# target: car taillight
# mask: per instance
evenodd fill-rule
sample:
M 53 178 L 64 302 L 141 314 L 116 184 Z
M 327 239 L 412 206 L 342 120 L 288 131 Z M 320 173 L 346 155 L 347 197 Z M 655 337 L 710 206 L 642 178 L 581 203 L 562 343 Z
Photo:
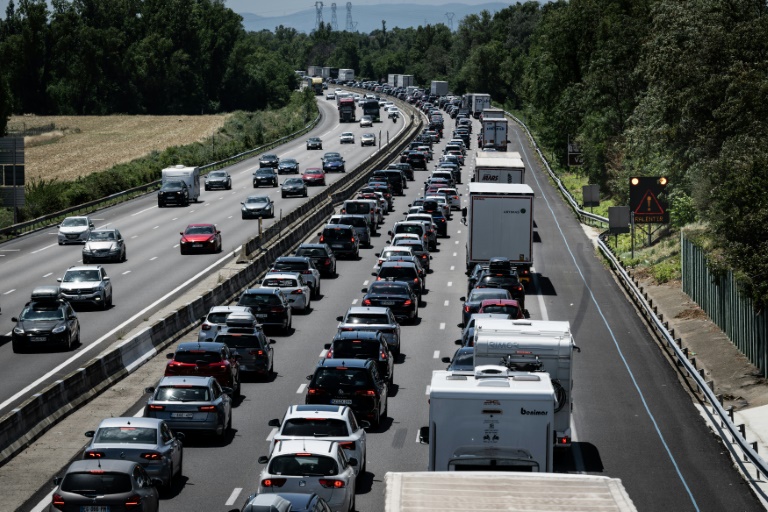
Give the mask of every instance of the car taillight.
M 381 281 L 383 279 L 381 277 L 377 277 L 377 281 Z
M 250 353 L 248 354 L 256 356 L 260 356 L 264 355 L 264 351 L 260 349 L 256 350 L 252 350 L 248 352 Z
M 302 289 L 297 289 L 290 293 L 292 294 L 301 295 L 304 293 Z
M 328 393 L 324 390 L 319 388 L 310 387 L 307 391 L 309 395 L 317 395 L 326 394 Z
M 272 307 L 270 310 L 270 312 L 276 313 L 280 313 L 284 312 L 285 308 L 282 306 L 275 306 L 277 307 Z
M 140 455 L 140 458 L 150 461 L 158 461 L 162 459 L 162 455 L 160 453 L 156 452 L 145 452 Z
M 376 394 L 375 390 L 359 390 L 354 393 L 357 395 L 368 396 L 372 396 L 370 397 L 376 396 Z
M 205 331 L 210 330 L 212 326 L 210 324 L 204 323 L 203 325 L 202 323 L 201 329 Z
M 165 410 L 165 406 L 161 405 L 152 405 L 152 404 L 148 406 L 148 409 L 151 411 L 161 411 Z
M 212 405 L 208 405 L 204 406 L 199 406 L 198 409 L 201 412 L 214 412 L 216 411 L 216 407 Z
M 330 358 L 329 359 L 333 358 L 333 353 L 332 349 L 329 349 L 326 353 L 326 358 Z
M 464 311 L 465 313 L 469 313 L 470 311 L 470 307 L 467 305 L 464 306 Z
M 412 305 L 412 301 L 410 299 L 406 299 L 408 300 L 405 300 L 403 304 L 404 306 L 408 306 Z
M 351 239 L 351 242 L 355 242 L 355 238 L 353 236 Z
M 300 273 L 304 274 L 311 274 L 311 270 L 305 270 Z
M 380 354 L 381 359 L 383 360 L 387 360 L 388 356 L 387 356 L 386 352 L 382 351 Z
M 416 283 L 420 282 L 419 281 L 419 280 L 418 278 L 414 278 L 413 282 Z
M 351 450 L 355 448 L 355 443 L 353 442 L 341 442 L 340 441 L 339 446 L 344 449 Z
M 364 299 L 362 304 L 365 306 L 370 306 L 371 304 L 371 303 L 370 299 Z
M 211 363 L 209 366 L 209 370 L 221 372 L 225 371 L 229 368 L 226 362 L 221 362 L 223 363 Z
M 327 258 L 326 260 L 325 258 L 324 265 L 326 265 L 326 266 L 331 264 L 331 262 L 330 258 Z
M 125 505 L 126 508 L 132 508 L 141 506 L 142 502 L 141 501 L 141 497 L 138 495 L 134 495 L 132 496 L 126 500 Z
M 427 255 L 426 254 L 422 254 L 421 257 L 422 259 L 426 259 L 427 257 Z
M 321 235 L 319 241 L 321 243 L 325 242 L 324 241 L 324 237 L 325 236 Z
M 88 451 L 84 453 L 84 458 L 89 459 L 98 459 L 103 458 L 105 457 L 105 453 L 96 451 Z
M 54 493 L 52 497 L 52 502 L 53 506 L 56 506 L 60 508 L 64 506 L 65 502 L 62 496 L 56 493 Z
M 322 487 L 327 488 L 336 488 L 336 489 L 345 487 L 345 482 L 341 480 L 325 479 L 320 479 L 319 482 Z
M 278 488 L 283 486 L 287 480 L 286 478 L 269 478 L 261 480 L 261 484 L 265 487 L 274 487 Z

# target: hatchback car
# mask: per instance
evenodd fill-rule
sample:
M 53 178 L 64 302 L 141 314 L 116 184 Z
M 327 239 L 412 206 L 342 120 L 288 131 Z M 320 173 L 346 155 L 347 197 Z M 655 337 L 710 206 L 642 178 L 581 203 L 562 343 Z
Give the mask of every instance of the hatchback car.
M 299 169 L 300 167 L 298 161 L 292 158 L 286 158 L 281 160 L 280 161 L 277 170 L 277 174 L 299 174 Z
M 380 265 L 379 271 L 371 274 L 379 281 L 400 281 L 407 282 L 419 299 L 420 299 L 426 288 L 420 275 L 418 270 L 415 265 L 407 262 L 390 262 L 386 261 Z
M 289 304 L 292 309 L 306 313 L 311 309 L 311 289 L 300 273 L 280 272 L 269 272 L 266 274 L 261 283 L 261 288 L 276 288 L 281 290 L 288 300 Z
M 409 234 L 397 234 L 391 242 L 394 247 L 410 247 L 414 256 L 419 257 L 422 266 L 429 272 L 431 265 L 431 255 L 429 254 L 427 242 L 419 238 L 416 238 L 417 235 Z
M 107 510 L 111 511 L 130 510 L 127 505 L 144 512 L 157 512 L 159 508 L 159 493 L 156 487 L 161 481 L 151 477 L 139 463 L 125 460 L 79 460 L 70 464 L 63 476 L 53 479 L 56 486 L 51 499 L 50 512 L 64 512 L 92 510 Z M 139 504 L 142 508 L 138 509 Z
M 163 486 L 170 486 L 174 478 L 181 476 L 183 455 L 182 435 L 173 433 L 167 423 L 161 419 L 148 417 L 117 417 L 103 419 L 96 430 L 85 432 L 85 436 L 92 439 L 83 452 L 83 460 L 97 459 L 102 461 L 106 459 L 127 460 L 140 464 L 150 477 L 160 479 Z
M 259 483 L 257 491 L 260 494 L 290 492 L 315 493 L 319 495 L 326 501 L 333 511 L 351 512 L 355 510 L 355 493 L 356 473 L 354 468 L 359 461 L 347 458 L 346 453 L 337 442 L 324 440 L 302 440 L 283 440 L 275 445 L 269 457 L 265 456 L 258 457 L 258 462 L 266 465 L 259 475 Z
M 180 252 L 182 255 L 194 252 L 205 252 L 216 253 L 222 251 L 222 238 L 221 233 L 214 224 L 191 224 L 182 232 L 180 232 L 181 237 L 180 242 Z
M 93 305 L 103 310 L 111 307 L 113 300 L 113 293 L 111 280 L 107 274 L 105 268 L 100 265 L 83 265 L 70 267 L 65 273 L 63 277 L 56 280 L 60 283 L 60 291 L 61 297 L 71 303 L 83 303 Z
M 33 289 L 30 302 L 26 303 L 20 315 L 11 319 L 16 324 L 11 333 L 12 349 L 14 353 L 21 353 L 36 349 L 53 346 L 70 350 L 80 344 L 80 324 L 76 313 L 69 302 L 60 298 L 59 286 L 44 286 Z
M 521 308 L 525 309 L 525 291 L 524 287 L 518 278 L 516 272 L 496 272 L 484 270 L 475 283 L 475 288 L 503 288 L 510 292 L 511 296 L 520 303 Z
M 290 178 L 285 180 L 282 184 L 281 189 L 281 197 L 285 198 L 290 195 L 291 196 L 298 196 L 307 197 L 308 193 L 307 186 L 302 178 Z
M 159 208 L 172 204 L 184 206 L 188 206 L 190 202 L 190 197 L 189 190 L 186 183 L 180 180 L 170 180 L 163 183 L 157 195 L 158 205 Z
M 391 351 L 394 355 L 399 356 L 401 352 L 401 333 L 400 326 L 391 310 L 387 307 L 366 307 L 354 306 L 349 308 L 345 315 L 337 317 L 337 321 L 341 322 L 337 325 L 337 332 L 354 331 L 375 331 L 383 334 Z
M 144 391 L 150 395 L 144 408 L 144 417 L 161 419 L 174 431 L 190 431 L 208 433 L 222 438 L 232 427 L 232 400 L 230 396 L 234 391 L 230 388 L 222 388 L 216 379 L 210 376 L 206 377 L 184 376 L 186 377 L 163 377 L 156 387 L 147 387 Z
M 198 341 L 213 341 L 220 328 L 226 326 L 226 321 L 230 314 L 235 313 L 251 313 L 250 308 L 239 306 L 212 306 L 207 315 L 203 317 L 200 329 L 198 333 Z
M 93 222 L 86 216 L 66 217 L 59 226 L 57 235 L 58 245 L 63 245 L 73 243 L 86 243 L 90 235 L 91 231 L 95 229 Z
M 389 384 L 393 384 L 395 360 L 382 333 L 375 331 L 339 331 L 330 344 L 325 344 L 325 359 L 370 359 L 377 362 L 379 373 Z
M 319 234 L 320 239 L 320 243 L 328 244 L 337 256 L 345 256 L 349 258 L 358 259 L 360 254 L 359 251 L 359 239 L 356 234 L 353 226 L 341 224 L 327 224 Z
M 269 154 L 263 154 L 259 159 L 259 163 L 260 167 L 270 167 L 276 169 L 278 168 L 280 160 L 277 155 L 268 153 Z
M 372 127 L 373 123 L 371 116 L 365 115 L 363 116 L 362 116 L 359 122 L 360 127 Z
M 91 231 L 82 252 L 82 260 L 83 264 L 87 264 L 93 261 L 104 261 L 123 262 L 127 260 L 127 250 L 125 242 L 119 230 L 114 228 Z
M 234 396 L 240 396 L 240 372 L 238 359 L 225 344 L 214 342 L 181 342 L 175 352 L 166 354 L 168 361 L 165 370 L 164 376 L 211 376 L 217 379 L 220 385 L 234 390 Z
M 382 419 L 387 418 L 387 409 L 388 385 L 386 379 L 379 373 L 377 363 L 370 359 L 335 359 L 320 359 L 313 375 L 307 375 L 308 384 L 305 399 L 307 404 L 319 404 L 342 405 L 350 407 L 355 413 L 356 417 L 370 421 L 373 427 L 379 427 Z
M 522 319 L 526 317 L 525 312 L 520 305 L 519 302 L 513 299 L 487 299 L 482 301 L 478 310 L 478 313 L 492 313 L 507 314 L 513 319 Z
M 481 288 L 483 289 L 474 288 L 470 293 L 468 297 L 462 297 L 459 299 L 463 302 L 462 311 L 462 323 L 467 324 L 471 315 L 478 312 L 483 301 L 487 299 L 499 299 L 506 300 L 512 298 L 510 293 L 506 290 L 502 288 Z
M 368 224 L 368 218 L 364 215 L 349 215 L 343 214 L 341 215 L 332 215 L 328 222 L 330 224 L 343 224 L 352 226 L 361 244 L 368 248 L 372 247 L 371 236 L 370 230 Z
M 242 219 L 261 218 L 275 218 L 275 211 L 274 202 L 267 196 L 248 196 L 244 202 L 241 202 L 241 215 Z
M 322 145 L 322 141 L 320 138 L 316 137 L 311 137 L 306 141 L 306 146 L 307 150 L 321 150 L 323 149 Z
M 305 280 L 311 289 L 313 298 L 319 298 L 321 291 L 321 277 L 320 272 L 311 258 L 306 256 L 283 256 L 276 259 L 268 272 L 295 272 L 301 274 L 303 279 Z
M 365 429 L 370 427 L 370 423 L 364 420 L 358 421 L 353 411 L 349 407 L 341 405 L 290 405 L 281 420 L 276 418 L 269 421 L 267 425 L 278 428 L 271 441 L 270 452 L 279 441 L 312 438 L 321 438 L 325 440 L 338 442 L 341 448 L 345 450 L 350 458 L 355 458 L 359 463 L 355 468 L 358 475 L 364 473 L 366 469 L 366 455 L 367 441 Z
M 264 326 L 276 326 L 280 328 L 284 334 L 290 334 L 292 327 L 292 310 L 289 304 L 288 300 L 280 289 L 272 288 L 253 288 L 245 291 L 239 298 L 237 305 L 249 307 L 259 322 Z
M 332 277 L 336 275 L 336 256 L 328 244 L 322 243 L 323 244 L 301 244 L 294 253 L 294 256 L 301 257 L 307 257 L 311 259 L 314 265 L 319 271 L 322 276 Z
M 419 316 L 419 299 L 407 282 L 395 281 L 375 281 L 369 285 L 367 289 L 362 290 L 365 294 L 361 303 L 364 306 L 383 307 L 388 307 L 392 312 L 398 321 L 404 321 L 415 322 Z
M 415 177 L 413 168 L 409 164 L 405 163 L 393 163 L 388 165 L 387 169 L 396 169 L 402 171 L 406 177 L 407 181 L 414 181 Z
M 375 253 L 378 259 L 376 265 L 373 267 L 378 270 L 384 262 L 387 261 L 392 257 L 396 255 L 409 256 L 413 256 L 413 253 L 410 247 L 403 247 L 387 246 L 379 253 Z
M 302 175 L 302 179 L 307 186 L 326 186 L 326 180 L 325 173 L 322 168 L 313 167 L 311 168 L 307 168 Z
M 340 136 L 340 143 L 342 144 L 349 143 L 354 144 L 355 142 L 355 138 L 354 133 L 350 132 L 343 132 Z
M 252 180 L 253 188 L 257 188 L 263 186 L 278 187 L 278 175 L 274 167 L 261 167 L 255 171 L 254 171 Z
M 363 133 L 360 138 L 361 147 L 362 146 L 375 146 L 376 144 L 376 138 L 374 134 L 369 132 L 367 133 Z
M 217 189 L 231 190 L 232 186 L 232 181 L 228 172 L 223 170 L 215 170 L 217 171 L 212 171 L 205 176 L 204 187 L 206 191 Z
M 225 344 L 238 359 L 241 374 L 256 375 L 268 379 L 274 377 L 274 350 L 272 346 L 276 343 L 274 339 L 267 339 L 260 326 L 250 332 L 244 332 L 240 329 L 226 327 L 217 334 L 215 341 Z
M 332 512 L 326 501 L 315 493 L 306 493 L 281 492 L 273 494 L 269 493 L 265 494 L 254 493 L 248 496 L 240 512 L 262 512 L 266 511 L 273 512 Z
M 322 163 L 322 170 L 325 172 L 339 172 L 344 173 L 346 172 L 344 159 L 341 156 L 325 157 Z

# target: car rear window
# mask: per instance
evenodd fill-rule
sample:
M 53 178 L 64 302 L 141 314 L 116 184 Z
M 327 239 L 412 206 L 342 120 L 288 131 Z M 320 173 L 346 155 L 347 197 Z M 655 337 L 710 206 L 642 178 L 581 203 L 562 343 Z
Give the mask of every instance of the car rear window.
M 378 340 L 357 340 L 344 339 L 340 340 L 335 340 L 332 345 L 334 358 L 345 358 L 368 359 L 378 359 L 380 346 Z
M 395 228 L 395 234 L 404 233 L 411 233 L 421 235 L 423 234 L 423 226 L 415 225 L 397 225 Z
M 230 348 L 250 348 L 261 347 L 261 340 L 259 336 L 243 334 L 223 334 L 215 337 L 215 341 L 226 344 Z
M 519 312 L 519 308 L 513 305 L 490 305 L 482 307 L 482 313 L 495 313 L 508 314 L 513 318 L 517 318 Z
M 243 306 L 251 306 L 274 305 L 280 305 L 281 303 L 280 299 L 276 295 L 268 294 L 246 293 L 239 299 L 238 305 Z
M 390 323 L 388 318 L 386 314 L 363 313 L 359 313 L 355 314 L 351 314 L 347 316 L 345 323 L 365 325 L 386 324 Z
M 207 387 L 199 386 L 163 386 L 158 388 L 155 399 L 162 401 L 184 402 L 197 401 L 210 401 L 210 395 Z
M 410 295 L 410 289 L 407 284 L 403 284 L 395 283 L 387 281 L 378 281 L 373 283 L 372 283 L 369 289 L 369 293 L 390 294 L 398 294 Z
M 100 472 L 96 473 L 84 472 L 78 472 L 76 473 L 70 473 L 65 476 L 61 484 L 62 491 L 80 494 L 96 495 L 100 496 L 127 493 L 132 490 L 132 485 L 130 475 L 122 473 L 108 472 Z
M 211 313 L 207 316 L 207 320 L 209 323 L 220 324 L 225 324 L 226 320 L 230 313 L 228 310 L 223 312 L 215 312 Z
M 480 279 L 480 284 L 484 286 L 495 287 L 502 287 L 517 284 L 518 280 L 516 277 L 510 276 L 487 276 Z
M 347 229 L 342 229 L 325 229 L 323 233 L 323 237 L 327 239 L 332 241 L 339 240 L 349 240 L 354 235 Z
M 363 228 L 367 226 L 366 222 L 363 218 L 359 217 L 341 217 L 338 223 L 341 224 L 350 225 L 356 227 Z
M 339 387 L 365 387 L 369 388 L 373 386 L 371 374 L 366 368 L 352 368 L 322 367 L 318 368 L 313 379 L 313 384 L 317 386 L 335 389 Z
M 412 267 L 399 266 L 397 267 L 394 266 L 390 267 L 383 267 L 380 271 L 378 275 L 381 279 L 392 280 L 402 280 L 406 281 L 414 279 L 416 276 L 416 270 Z
M 296 251 L 296 256 L 315 257 L 326 257 L 327 255 L 325 249 L 315 248 L 301 248 Z
M 311 418 L 293 418 L 287 419 L 283 425 L 281 435 L 292 436 L 333 437 L 345 437 L 349 435 L 347 425 L 345 421 L 334 418 Z
M 174 357 L 174 361 L 182 363 L 196 363 L 199 361 L 203 361 L 207 364 L 219 362 L 221 361 L 221 353 L 201 350 L 199 351 L 193 350 L 191 351 L 177 351 Z
M 94 438 L 94 443 L 138 444 L 157 444 L 157 429 L 149 427 L 118 426 L 120 427 L 103 427 L 98 429 Z
M 478 289 L 476 288 L 471 291 L 468 301 L 479 301 L 489 299 L 504 298 L 508 298 L 508 292 L 503 289 Z
M 281 288 L 287 288 L 298 287 L 299 285 L 296 279 L 284 278 L 266 278 L 262 283 L 262 287 Z
M 277 270 L 298 271 L 308 269 L 308 263 L 305 261 L 277 261 L 272 267 Z
M 296 476 L 329 476 L 338 474 L 338 467 L 336 461 L 330 457 L 311 455 L 285 455 L 275 457 L 271 460 L 268 472 L 273 475 Z

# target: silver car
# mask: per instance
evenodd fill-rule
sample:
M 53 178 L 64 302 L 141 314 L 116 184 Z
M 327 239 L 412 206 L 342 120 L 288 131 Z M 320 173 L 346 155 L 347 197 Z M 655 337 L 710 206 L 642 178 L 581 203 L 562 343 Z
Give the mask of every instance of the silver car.
M 167 376 L 162 378 L 157 386 L 145 388 L 146 393 L 152 393 L 144 409 L 144 417 L 162 420 L 175 431 L 201 431 L 214 434 L 221 438 L 232 429 L 232 388 L 222 388 L 215 378 L 210 376 Z
M 198 342 L 213 341 L 220 328 L 226 326 L 226 321 L 231 313 L 251 313 L 251 309 L 243 306 L 213 306 L 205 317 L 202 318 L 202 323 L 198 335 Z
M 275 218 L 274 202 L 267 196 L 248 196 L 245 201 L 241 203 L 241 213 L 242 219 L 265 217 L 266 218 Z
M 307 314 L 311 305 L 311 289 L 301 274 L 294 272 L 268 272 L 263 279 L 260 288 L 277 288 L 281 290 L 287 299 L 292 309 L 301 311 Z
M 61 245 L 73 243 L 86 243 L 90 235 L 91 230 L 96 228 L 88 216 L 74 216 L 65 218 L 58 227 L 58 244 Z
M 181 476 L 183 455 L 182 434 L 174 434 L 164 421 L 156 418 L 128 417 L 118 417 L 103 420 L 96 431 L 86 431 L 85 436 L 93 439 L 83 452 L 83 459 L 120 459 L 138 462 L 151 477 L 161 479 L 164 486 L 170 486 L 174 477 Z
M 82 260 L 83 264 L 87 264 L 95 260 L 107 260 L 117 262 L 124 262 L 127 258 L 127 251 L 125 242 L 119 230 L 115 229 L 101 229 L 91 231 L 82 252 Z
M 60 297 L 71 303 L 90 303 L 104 310 L 112 306 L 113 294 L 111 281 L 102 265 L 82 265 L 69 267 L 62 278 L 56 279 L 60 284 Z

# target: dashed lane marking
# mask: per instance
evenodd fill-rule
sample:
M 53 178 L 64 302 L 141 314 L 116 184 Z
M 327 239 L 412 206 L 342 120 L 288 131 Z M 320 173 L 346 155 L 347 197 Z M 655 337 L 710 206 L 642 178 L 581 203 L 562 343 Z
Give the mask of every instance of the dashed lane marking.
M 439 326 L 440 331 L 441 330 L 444 330 L 446 325 L 444 322 L 441 322 Z
M 297 390 L 296 394 L 300 394 L 304 393 L 305 387 L 306 389 L 307 384 L 301 384 Z

